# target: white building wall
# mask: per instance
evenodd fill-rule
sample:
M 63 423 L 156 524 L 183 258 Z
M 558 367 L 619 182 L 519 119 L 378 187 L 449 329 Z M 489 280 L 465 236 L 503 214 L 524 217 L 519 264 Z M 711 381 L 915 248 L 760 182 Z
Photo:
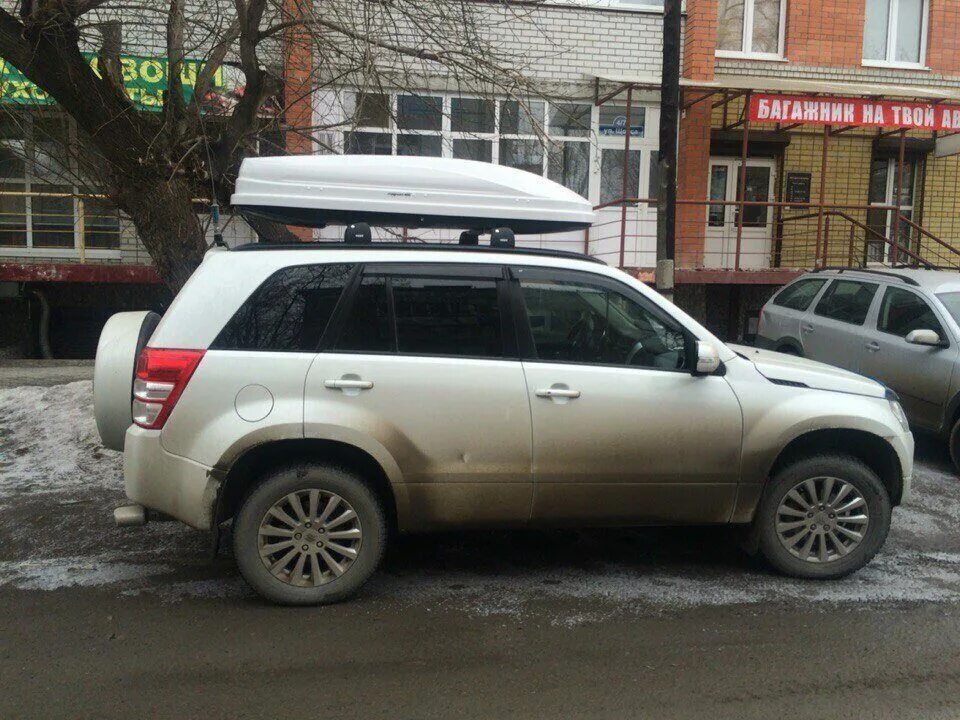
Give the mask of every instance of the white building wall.
M 571 3 L 540 6 L 518 13 L 494 4 L 481 5 L 486 18 L 479 26 L 496 29 L 484 39 L 497 48 L 498 58 L 515 59 L 511 66 L 521 73 L 537 94 L 558 102 L 580 102 L 589 104 L 615 90 L 618 84 L 595 79 L 599 77 L 649 78 L 652 84 L 659 84 L 662 50 L 662 13 L 656 10 L 642 11 L 580 6 Z M 518 245 L 592 252 L 611 264 L 619 264 L 621 209 L 600 210 L 597 223 L 587 238 L 584 232 L 518 237 Z M 459 74 L 428 63 L 405 64 L 396 75 L 403 81 L 392 89 L 398 94 L 406 92 L 444 96 L 449 111 L 450 97 L 491 96 L 485 92 L 471 92 L 470 83 Z M 645 198 L 653 194 L 647 183 L 658 142 L 659 122 L 659 91 L 651 89 L 633 91 L 633 108 L 642 108 L 646 115 L 644 138 L 631 137 L 631 151 L 640 153 L 637 194 Z M 629 207 L 625 224 L 627 237 L 624 264 L 647 268 L 655 263 L 656 211 L 646 205 Z M 591 118 L 589 198 L 594 204 L 601 202 L 601 183 L 610 169 L 604 166 L 604 151 L 622 151 L 625 137 L 600 135 L 600 109 L 594 105 Z M 349 87 L 339 93 L 324 91 L 315 98 L 316 125 L 344 123 L 344 130 L 328 133 L 324 142 L 343 152 L 343 133 L 356 128 L 349 126 L 352 109 Z M 410 230 L 405 236 L 413 240 L 455 241 L 460 230 L 438 231 Z M 330 227 L 316 233 L 318 239 L 333 240 L 342 237 L 343 227 Z M 408 28 L 398 39 L 416 47 L 426 41 Z M 391 65 L 384 59 L 379 77 L 390 77 Z M 401 231 L 394 228 L 392 233 L 380 233 L 381 239 L 395 239 Z M 611 102 L 625 104 L 625 92 Z M 443 155 L 452 155 L 446 137 Z

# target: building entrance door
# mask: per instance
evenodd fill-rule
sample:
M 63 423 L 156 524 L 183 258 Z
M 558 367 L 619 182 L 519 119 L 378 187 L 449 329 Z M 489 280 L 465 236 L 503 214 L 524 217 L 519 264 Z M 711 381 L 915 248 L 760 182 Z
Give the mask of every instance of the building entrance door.
M 736 263 L 737 235 L 740 207 L 721 203 L 737 201 L 743 169 L 739 158 L 711 157 L 709 173 L 709 200 L 717 202 L 707 207 L 704 261 L 706 267 L 733 268 Z M 773 216 L 770 206 L 745 206 L 744 211 L 739 267 L 747 269 L 770 268 L 773 234 Z M 745 201 L 768 202 L 772 201 L 775 178 L 775 164 L 773 159 L 748 158 L 746 168 Z
M 908 157 L 904 164 L 902 186 L 898 203 L 897 197 L 897 181 L 899 161 L 893 158 L 874 158 L 871 167 L 869 191 L 869 201 L 871 205 L 884 205 L 899 208 L 901 217 L 909 220 L 913 219 L 915 191 L 918 161 Z M 894 211 L 883 209 L 870 209 L 868 213 L 867 224 L 873 231 L 887 239 L 893 239 L 895 222 Z M 894 249 L 889 244 L 871 235 L 867 240 L 867 262 L 873 264 L 883 264 L 893 262 Z M 902 248 L 911 250 L 913 230 L 909 224 L 900 221 L 897 244 Z M 905 262 L 908 258 L 900 257 L 898 262 Z

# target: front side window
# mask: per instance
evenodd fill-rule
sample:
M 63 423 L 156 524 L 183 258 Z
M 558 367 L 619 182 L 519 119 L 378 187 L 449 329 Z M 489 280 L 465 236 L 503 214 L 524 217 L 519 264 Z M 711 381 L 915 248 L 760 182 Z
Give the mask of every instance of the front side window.
M 718 13 L 717 48 L 721 53 L 726 52 L 773 56 L 781 56 L 783 14 L 786 0 L 719 0 Z
M 826 282 L 826 279 L 805 279 L 794 283 L 783 289 L 772 301 L 773 305 L 804 312 L 810 305 L 816 295 Z
M 350 264 L 289 266 L 274 273 L 244 302 L 211 345 L 212 349 L 287 352 L 315 352 L 352 269 Z
M 944 332 L 932 309 L 921 297 L 910 291 L 899 288 L 891 287 L 886 290 L 880 309 L 878 320 L 878 329 L 883 332 L 889 333 L 900 337 L 904 337 L 914 330 L 923 329 L 933 330 L 943 339 Z
M 924 55 L 927 20 L 927 7 L 926 0 L 866 0 L 864 29 L 863 56 L 864 61 L 914 65 L 921 65 L 924 61 Z
M 878 284 L 844 280 L 836 280 L 828 288 L 816 306 L 815 313 L 820 316 L 860 326 L 865 320 L 874 296 L 878 288 Z
M 542 361 L 582 363 L 639 367 L 669 370 L 686 369 L 688 361 L 684 334 L 678 327 L 644 303 L 604 285 L 595 284 L 586 279 L 540 279 L 535 276 L 526 279 L 520 271 L 520 284 L 537 358 Z

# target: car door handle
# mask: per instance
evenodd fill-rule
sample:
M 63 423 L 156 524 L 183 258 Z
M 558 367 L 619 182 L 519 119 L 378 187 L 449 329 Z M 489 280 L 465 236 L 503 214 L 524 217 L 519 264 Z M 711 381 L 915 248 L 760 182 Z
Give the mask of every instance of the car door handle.
M 373 388 L 374 382 L 358 379 L 352 379 L 342 378 L 340 379 L 329 379 L 324 381 L 324 387 L 329 389 L 352 390 L 364 390 Z
M 880 350 L 880 345 L 876 342 L 868 342 L 865 346 L 868 351 L 872 352 L 876 352 Z
M 580 391 L 566 388 L 552 387 L 545 389 L 539 389 L 535 391 L 536 397 L 547 398 L 552 398 L 575 399 L 580 397 L 581 393 Z
M 801 326 L 801 328 L 802 332 L 808 334 L 813 332 L 814 331 L 814 327 L 813 326 L 808 324 L 805 324 Z

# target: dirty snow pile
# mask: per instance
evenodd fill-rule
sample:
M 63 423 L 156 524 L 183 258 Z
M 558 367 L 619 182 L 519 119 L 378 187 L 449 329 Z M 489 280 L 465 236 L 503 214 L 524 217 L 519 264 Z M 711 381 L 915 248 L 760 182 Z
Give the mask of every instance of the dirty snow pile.
M 22 493 L 52 493 L 90 488 L 96 486 L 115 488 L 120 486 L 122 473 L 122 455 L 102 447 L 94 420 L 92 386 L 91 380 L 50 387 L 24 386 L 0 390 L 0 500 Z

